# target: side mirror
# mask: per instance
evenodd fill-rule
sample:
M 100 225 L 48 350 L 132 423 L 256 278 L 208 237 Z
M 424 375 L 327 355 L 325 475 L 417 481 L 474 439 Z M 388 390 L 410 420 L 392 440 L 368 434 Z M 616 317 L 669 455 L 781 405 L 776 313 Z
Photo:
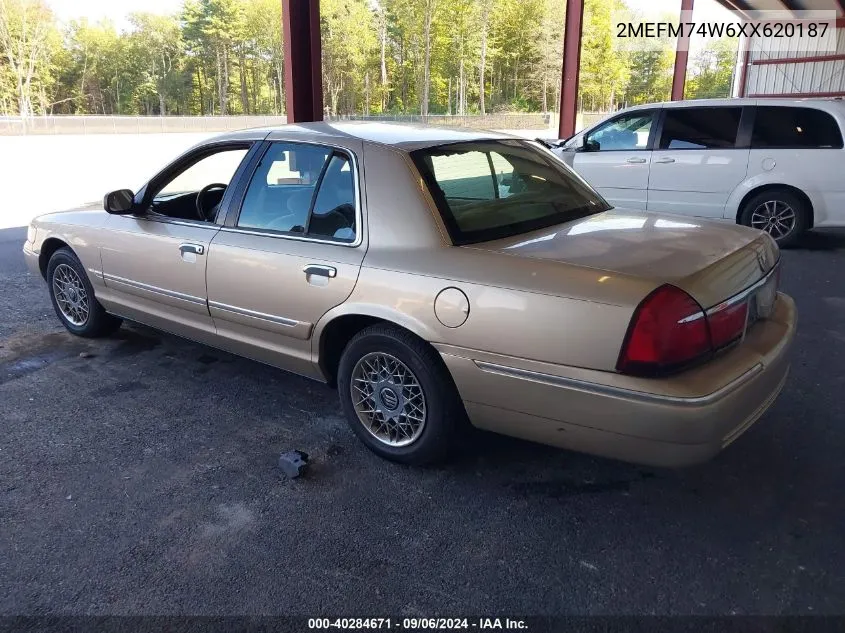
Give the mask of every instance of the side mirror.
M 599 142 L 594 140 L 589 140 L 589 139 L 584 142 L 582 147 L 582 151 L 589 152 L 595 152 L 600 151 L 601 146 Z
M 108 192 L 104 198 L 104 208 L 109 214 L 124 215 L 134 212 L 134 194 L 131 190 L 125 189 Z

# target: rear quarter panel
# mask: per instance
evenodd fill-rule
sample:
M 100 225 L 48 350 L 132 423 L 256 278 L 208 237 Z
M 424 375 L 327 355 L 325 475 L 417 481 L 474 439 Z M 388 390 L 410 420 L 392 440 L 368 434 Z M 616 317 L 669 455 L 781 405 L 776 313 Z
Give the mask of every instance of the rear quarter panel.
M 331 319 L 344 314 L 365 314 L 397 323 L 429 342 L 486 352 L 506 357 L 611 371 L 615 367 L 632 312 L 643 296 L 654 288 L 653 282 L 609 275 L 603 272 L 551 263 L 524 260 L 458 247 L 443 247 L 434 251 L 374 252 L 371 246 L 353 293 L 345 303 L 326 315 L 317 328 L 317 341 L 321 330 Z M 447 288 L 458 288 L 468 299 L 469 313 L 465 322 L 457 327 L 448 327 L 439 321 L 435 311 L 435 302 L 439 293 Z
M 732 193 L 725 207 L 724 218 L 736 222 L 743 199 L 754 190 L 767 185 L 787 185 L 798 188 L 808 196 L 813 206 L 814 226 L 845 226 L 845 177 L 845 150 L 835 149 L 783 150 L 751 149 L 747 177 Z

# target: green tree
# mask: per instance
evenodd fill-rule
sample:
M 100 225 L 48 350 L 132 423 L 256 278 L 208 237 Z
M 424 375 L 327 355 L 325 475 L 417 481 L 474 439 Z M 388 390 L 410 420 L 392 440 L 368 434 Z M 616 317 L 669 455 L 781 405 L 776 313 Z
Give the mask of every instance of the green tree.
M 737 49 L 736 41 L 728 38 L 724 38 L 710 42 L 703 50 L 696 54 L 688 70 L 689 79 L 685 88 L 685 98 L 691 99 L 712 98 L 722 98 L 730 96 Z
M 127 77 L 125 70 L 132 60 L 128 52 L 128 41 L 119 35 L 110 21 L 103 21 L 92 25 L 85 19 L 72 21 L 65 32 L 65 52 L 62 56 L 58 76 L 61 88 L 57 100 L 67 105 L 60 110 L 70 113 L 116 114 L 123 111 L 122 107 L 131 101 L 136 83 Z
M 541 111 L 547 112 L 559 105 L 562 74 L 564 21 L 565 11 L 565 0 L 546 0 L 541 25 L 538 44 L 540 55 L 534 74 L 536 86 L 540 93 Z
M 193 68 L 198 72 L 198 91 L 202 91 L 209 75 L 213 76 L 215 93 L 211 99 L 210 110 L 222 114 L 229 114 L 231 65 L 235 43 L 243 41 L 244 17 L 243 4 L 238 0 L 186 0 L 183 10 L 184 35 L 188 50 L 200 63 Z M 200 101 L 206 100 L 200 95 Z
M 623 95 L 631 74 L 630 58 L 624 51 L 613 50 L 612 16 L 622 14 L 626 8 L 622 0 L 590 0 L 585 6 L 579 95 L 584 108 L 596 111 L 606 111 L 615 109 L 619 98 Z
M 251 90 L 252 107 L 255 112 L 266 112 L 281 113 L 284 108 L 284 53 L 281 2 L 277 0 L 246 0 L 244 6 L 244 36 L 249 41 L 248 52 L 248 71 Z
M 43 0 L 0 0 L 0 112 L 7 114 L 59 113 L 142 114 L 258 114 L 284 111 L 284 49 L 280 0 L 185 0 L 178 18 L 141 13 L 130 16 L 130 25 L 123 33 L 107 22 L 92 24 L 81 18 L 58 29 Z M 322 57 L 325 103 L 331 116 L 382 113 L 455 113 L 552 110 L 559 103 L 565 0 L 321 0 Z M 583 109 L 608 111 L 621 104 L 663 100 L 669 96 L 675 41 L 657 41 L 652 49 L 627 52 L 613 49 L 611 20 L 629 13 L 623 0 L 587 0 L 582 51 L 580 97 Z M 687 95 L 694 97 L 728 95 L 734 59 L 733 48 L 728 40 L 712 43 L 691 61 Z
M 435 68 L 434 72 L 439 88 L 438 102 L 442 100 L 442 88 L 446 89 L 447 110 L 462 116 L 468 113 L 469 92 L 476 90 L 475 68 L 480 56 L 480 38 L 481 8 L 478 0 L 454 0 L 444 4 L 441 12 L 443 23 L 449 26 L 444 30 L 446 39 L 440 48 L 446 54 L 441 66 Z M 447 82 L 443 83 L 444 75 Z
M 321 0 L 322 59 L 324 84 L 330 113 L 334 115 L 346 112 L 357 112 L 368 113 L 373 95 L 371 76 L 376 77 L 374 65 L 377 48 L 377 33 L 374 22 L 374 15 L 366 0 Z
M 674 62 L 674 49 L 671 42 L 667 41 L 661 48 L 633 52 L 631 56 L 631 77 L 626 93 L 626 101 L 631 105 L 665 101 L 669 99 L 671 93 L 672 77 Z
M 183 70 L 184 50 L 180 25 L 175 17 L 157 15 L 146 13 L 137 13 L 130 16 L 130 22 L 135 30 L 128 35 L 130 50 L 134 63 L 142 69 L 139 84 L 136 90 L 136 97 L 143 105 L 146 112 L 152 112 L 151 100 L 157 101 L 159 115 L 167 115 L 169 110 L 168 101 L 175 112 L 180 110 L 178 101 L 173 97 L 180 92 L 186 80 Z
M 499 104 L 499 109 L 524 110 L 537 107 L 538 103 L 536 87 L 531 80 L 531 69 L 536 67 L 542 56 L 537 35 L 540 31 L 544 15 L 546 0 L 496 0 L 494 7 L 491 34 L 494 41 L 493 52 L 491 56 L 492 99 Z
M 45 88 L 49 81 L 49 63 L 51 51 L 51 41 L 54 36 L 55 28 L 52 14 L 43 0 L 0 0 L 0 54 L 4 62 L 0 68 L 0 89 L 4 91 L 3 102 L 9 110 L 12 102 L 16 102 L 18 114 L 23 117 L 33 116 L 39 104 L 42 111 L 45 107 Z

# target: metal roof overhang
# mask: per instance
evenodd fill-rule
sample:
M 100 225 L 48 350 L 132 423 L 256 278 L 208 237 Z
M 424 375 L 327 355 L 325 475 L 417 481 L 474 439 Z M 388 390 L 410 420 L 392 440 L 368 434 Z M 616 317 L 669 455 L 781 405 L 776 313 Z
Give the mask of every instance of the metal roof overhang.
M 838 19 L 845 19 L 845 0 L 716 0 L 722 5 L 731 10 L 737 11 L 748 17 L 751 11 L 787 11 L 794 12 L 799 11 L 822 10 L 837 11 Z

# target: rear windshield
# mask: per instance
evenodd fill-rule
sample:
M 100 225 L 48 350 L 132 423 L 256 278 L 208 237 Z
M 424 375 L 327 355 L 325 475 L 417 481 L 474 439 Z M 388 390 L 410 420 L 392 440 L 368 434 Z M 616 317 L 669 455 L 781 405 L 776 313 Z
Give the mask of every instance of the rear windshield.
M 442 145 L 412 152 L 411 156 L 427 184 L 455 244 L 466 244 L 499 239 L 573 220 L 609 209 L 609 205 L 584 182 L 540 149 L 527 142 L 516 140 L 500 140 Z

